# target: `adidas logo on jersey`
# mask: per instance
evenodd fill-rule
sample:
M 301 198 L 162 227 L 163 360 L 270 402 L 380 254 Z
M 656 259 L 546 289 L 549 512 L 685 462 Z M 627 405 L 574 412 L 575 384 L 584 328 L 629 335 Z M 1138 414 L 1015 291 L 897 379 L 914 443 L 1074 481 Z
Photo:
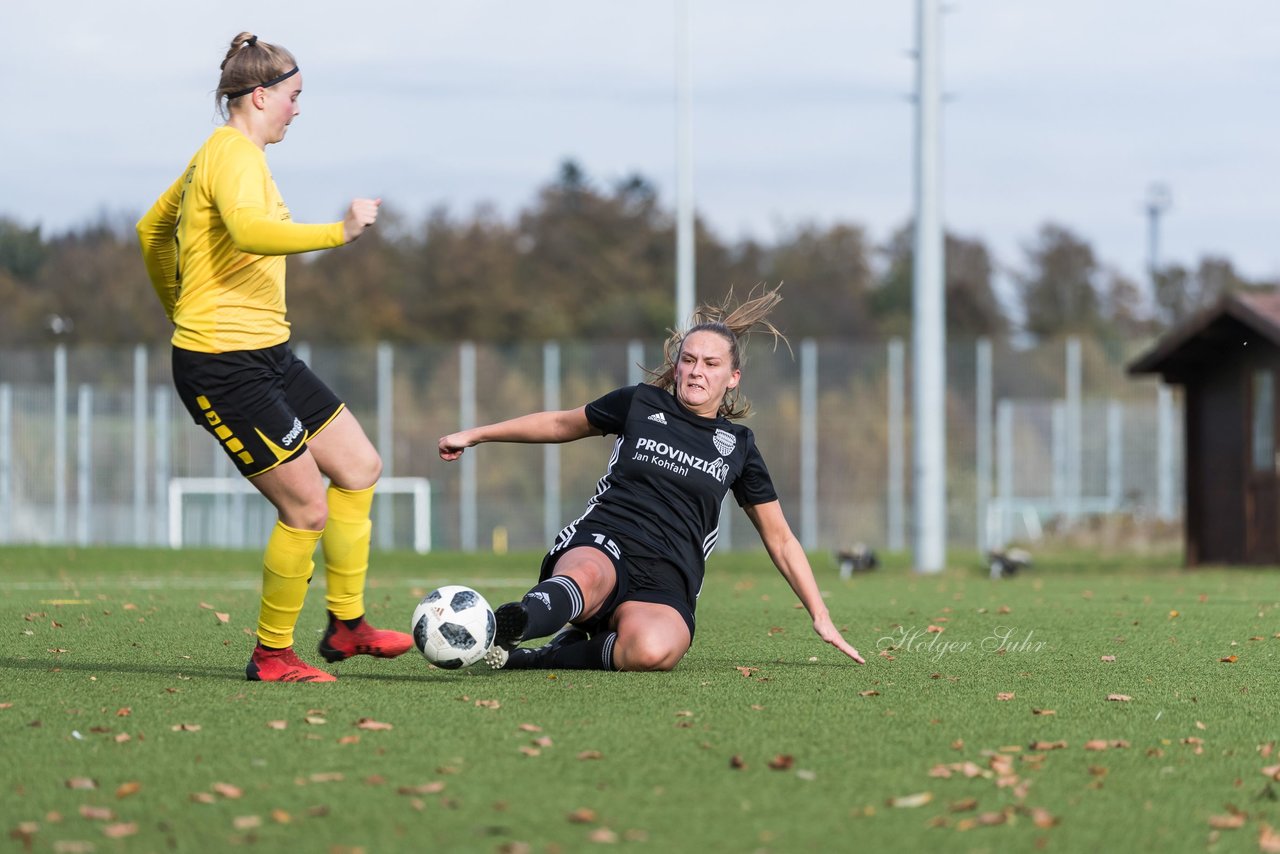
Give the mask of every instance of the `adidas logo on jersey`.
M 663 413 L 661 412 L 656 412 L 648 417 L 648 420 L 661 424 L 665 426 L 667 422 Z

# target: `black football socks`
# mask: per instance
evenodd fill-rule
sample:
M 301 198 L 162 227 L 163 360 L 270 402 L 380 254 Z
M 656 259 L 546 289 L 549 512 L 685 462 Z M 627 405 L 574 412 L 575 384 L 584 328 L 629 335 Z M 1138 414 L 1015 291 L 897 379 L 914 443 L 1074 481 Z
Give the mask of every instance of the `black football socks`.
M 528 619 L 522 640 L 547 636 L 557 631 L 580 615 L 584 604 L 583 595 L 577 583 L 567 576 L 552 576 L 531 589 L 523 598 L 521 602 L 525 609 Z

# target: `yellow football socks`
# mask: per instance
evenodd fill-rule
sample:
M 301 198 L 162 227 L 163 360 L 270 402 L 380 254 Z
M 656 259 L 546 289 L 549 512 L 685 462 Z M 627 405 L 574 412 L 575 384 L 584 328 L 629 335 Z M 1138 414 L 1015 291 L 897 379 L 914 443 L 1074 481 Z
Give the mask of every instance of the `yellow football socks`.
M 303 604 L 314 567 L 312 557 L 322 532 L 296 529 L 277 522 L 268 542 L 264 557 L 262 595 L 258 625 L 258 636 L 263 645 L 272 648 L 284 648 L 292 646 L 294 628 Z
M 369 560 L 371 529 L 370 514 L 376 485 L 363 490 L 353 491 L 330 485 L 327 492 L 328 519 L 322 540 L 327 582 L 326 601 L 328 610 L 340 619 L 349 620 L 364 616 L 364 590 Z

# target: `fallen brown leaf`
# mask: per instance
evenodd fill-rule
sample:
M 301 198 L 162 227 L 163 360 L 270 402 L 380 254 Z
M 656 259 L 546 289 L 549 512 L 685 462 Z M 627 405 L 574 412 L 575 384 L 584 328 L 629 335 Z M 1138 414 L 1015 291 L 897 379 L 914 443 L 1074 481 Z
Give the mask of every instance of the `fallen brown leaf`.
M 773 770 L 790 770 L 794 765 L 794 757 L 788 754 L 777 754 L 768 763 L 768 767 Z
M 729 764 L 732 769 L 738 770 L 742 770 L 746 768 L 746 763 L 740 755 L 735 755 L 731 757 Z
M 898 808 L 916 808 L 927 804 L 932 801 L 932 792 L 925 791 L 908 795 L 891 798 L 886 801 L 887 806 Z
M 1015 699 L 1015 692 L 998 692 L 995 698 L 999 701 L 1009 701 Z
M 735 669 L 744 677 L 748 677 L 757 672 L 759 668 L 747 666 L 736 666 Z
M 1264 823 L 1260 826 L 1258 840 L 1259 851 L 1263 854 L 1280 854 L 1280 835 L 1273 830 L 1270 825 Z
M 277 730 L 283 730 L 287 728 L 287 721 L 283 720 L 273 720 L 267 722 L 266 727 Z
M 574 810 L 566 815 L 566 819 L 571 823 L 580 824 L 587 824 L 595 822 L 597 815 L 594 810 L 584 807 Z
M 131 796 L 141 790 L 142 786 L 140 782 L 130 781 L 121 784 L 115 791 L 115 796 L 120 799 Z
M 1108 695 L 1106 699 L 1109 701 L 1128 702 L 1132 700 L 1131 696 L 1113 693 Z
M 1038 827 L 1044 829 L 1048 829 L 1055 826 L 1059 823 L 1059 819 L 1043 808 L 1039 807 L 1031 808 L 1031 817 L 1034 824 Z
M 103 829 L 103 833 L 109 838 L 115 839 L 124 838 L 135 835 L 138 831 L 138 826 L 136 822 L 128 822 L 124 823 L 115 823 L 106 825 Z
M 1219 663 L 1234 663 L 1238 661 L 1238 657 L 1233 654 L 1219 659 Z
M 116 818 L 116 814 L 109 808 L 84 804 L 79 807 L 79 814 L 84 818 L 91 820 L 112 821 Z
M 197 724 L 181 723 L 170 727 L 171 731 L 178 732 L 197 732 L 201 730 L 201 725 Z
M 873 689 L 869 689 L 859 692 L 859 696 L 865 697 L 869 697 L 880 696 L 880 692 Z
M 243 795 L 243 791 L 241 788 L 231 784 L 219 782 L 215 782 L 212 786 L 213 791 L 225 798 L 230 799 L 240 799 Z
M 477 707 L 496 710 L 496 709 L 500 708 L 500 702 L 495 699 L 483 699 L 481 700 L 476 700 L 474 704 Z
M 1031 750 L 1044 751 L 1067 748 L 1068 744 L 1064 739 L 1057 741 L 1034 741 L 1029 746 Z
M 246 830 L 258 828 L 262 825 L 262 820 L 260 816 L 256 815 L 246 815 L 233 818 L 233 827 L 237 830 Z
M 1034 708 L 1031 710 L 1033 715 L 1048 716 L 1056 715 L 1056 710 L 1048 709 L 1040 709 Z
M 606 827 L 600 827 L 595 829 L 588 835 L 588 839 L 593 842 L 604 844 L 612 844 L 617 842 L 618 836 L 614 831 Z
M 417 794 L 433 794 L 441 792 L 445 789 L 445 783 L 442 781 L 433 781 L 415 786 L 405 786 L 397 788 L 397 793 L 402 795 Z
M 587 750 L 579 753 L 576 757 L 580 760 L 598 760 L 603 759 L 603 755 L 601 751 L 595 750 Z
M 384 731 L 393 729 L 393 725 L 389 723 L 381 722 L 375 720 L 367 717 L 361 717 L 356 724 L 357 728 L 370 731 Z
M 518 725 L 518 729 L 525 732 L 541 732 L 543 727 L 530 723 L 522 723 Z
M 216 802 L 216 798 L 212 793 L 206 792 L 196 792 L 189 795 L 189 799 L 195 803 L 208 804 L 212 804 Z
M 75 790 L 92 790 L 97 788 L 97 782 L 91 778 L 81 777 L 74 777 L 66 780 L 65 784 L 67 788 Z
M 1244 813 L 1234 813 L 1225 815 L 1212 815 L 1207 819 L 1210 827 L 1221 830 L 1224 829 L 1237 829 L 1245 825 L 1247 817 Z

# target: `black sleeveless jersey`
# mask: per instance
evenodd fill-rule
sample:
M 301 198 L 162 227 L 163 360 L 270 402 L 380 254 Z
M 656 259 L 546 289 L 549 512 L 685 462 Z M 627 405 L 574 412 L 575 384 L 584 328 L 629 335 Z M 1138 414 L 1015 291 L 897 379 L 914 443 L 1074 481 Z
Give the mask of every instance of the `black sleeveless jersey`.
M 684 574 L 692 592 L 700 590 L 707 558 L 716 544 L 722 500 L 731 489 L 739 505 L 746 506 L 776 501 L 776 492 L 751 430 L 722 417 L 705 418 L 688 411 L 672 393 L 647 384 L 617 389 L 586 405 L 587 421 L 605 433 L 618 435 L 607 469 L 583 515 L 560 534 L 569 537 L 582 524 L 601 527 L 620 538 L 627 554 L 667 561 Z

